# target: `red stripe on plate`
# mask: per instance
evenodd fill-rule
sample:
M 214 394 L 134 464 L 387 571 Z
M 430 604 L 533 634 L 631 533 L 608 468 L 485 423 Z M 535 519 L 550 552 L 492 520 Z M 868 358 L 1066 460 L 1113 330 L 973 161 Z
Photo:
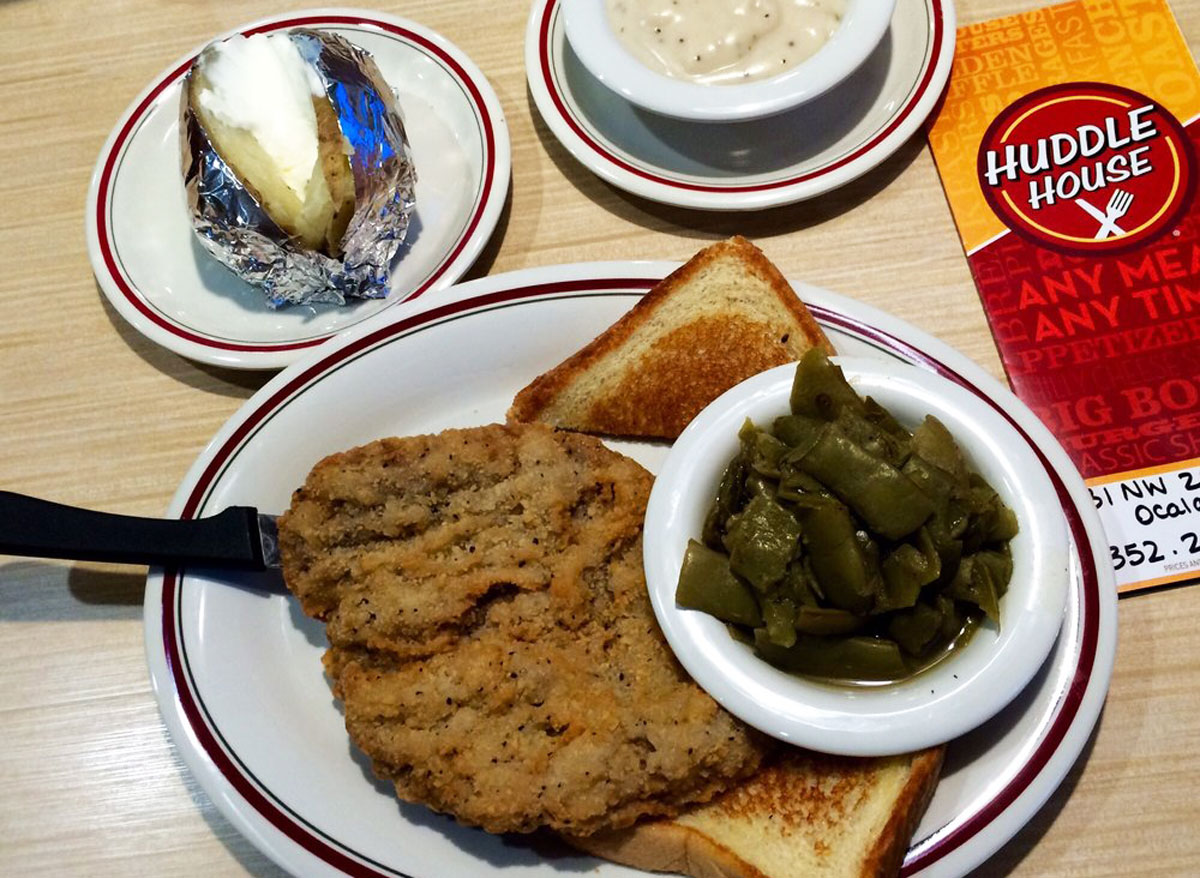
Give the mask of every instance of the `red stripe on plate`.
M 753 192 L 782 188 L 822 177 L 856 160 L 877 146 L 901 125 L 911 114 L 929 87 L 944 39 L 943 0 L 928 0 L 934 28 L 932 47 L 926 66 L 916 90 L 899 114 L 870 140 L 851 153 L 818 170 L 782 180 L 758 184 L 719 186 L 684 182 L 657 174 L 632 164 L 605 149 L 580 126 L 568 110 L 562 96 L 555 88 L 549 56 L 551 19 L 560 0 L 547 0 L 539 30 L 539 58 L 544 85 L 562 119 L 586 145 L 605 160 L 631 174 L 662 185 L 679 189 L 704 192 Z
M 274 826 L 315 857 L 355 878 L 393 878 L 398 873 L 378 871 L 346 854 L 315 835 L 311 829 L 298 823 L 264 796 L 227 754 L 209 727 L 196 701 L 192 698 L 184 668 L 174 640 L 177 623 L 175 613 L 176 571 L 169 570 L 164 573 L 163 590 L 163 638 L 167 661 L 176 689 L 176 700 L 181 706 L 197 742 L 238 794 Z
M 895 336 L 819 306 L 810 306 L 810 310 L 823 322 L 869 339 L 925 365 L 969 390 L 1007 420 L 1035 453 L 1054 485 L 1080 558 L 1083 593 L 1081 605 L 1082 639 L 1072 682 L 1057 706 L 1049 730 L 1011 781 L 969 819 L 904 864 L 900 875 L 910 876 L 938 861 L 968 841 L 1008 808 L 1030 785 L 1041 772 L 1062 743 L 1075 719 L 1094 667 L 1099 631 L 1099 582 L 1093 554 L 1087 550 L 1089 543 L 1083 523 L 1063 481 L 1038 446 L 1006 410 L 972 383 L 939 361 Z
M 1099 592 L 1097 572 L 1084 525 L 1066 487 L 1046 457 L 1019 424 L 991 398 L 956 371 L 899 338 L 827 308 L 809 306 L 819 320 L 869 340 L 931 368 L 975 393 L 1008 420 L 1033 449 L 1054 483 L 1082 563 L 1081 647 L 1071 684 L 1058 705 L 1048 731 L 1010 783 L 964 823 L 905 864 L 901 874 L 908 876 L 933 864 L 968 841 L 1008 808 L 1044 769 L 1070 729 L 1086 691 L 1095 662 L 1099 628 Z M 328 354 L 282 386 L 241 422 L 203 470 L 184 503 L 181 518 L 194 518 L 212 485 L 249 436 L 289 399 L 326 373 L 375 346 L 412 329 L 462 313 L 515 301 L 565 293 L 647 289 L 657 281 L 645 278 L 586 278 L 505 289 L 446 304 L 382 327 Z M 373 878 L 392 873 L 379 872 L 332 846 L 263 793 L 223 749 L 187 678 L 174 603 L 181 581 L 172 569 L 164 574 L 162 600 L 164 652 L 176 690 L 176 697 L 201 748 L 235 790 L 274 827 L 311 854 L 351 876 Z
M 1012 780 L 989 802 L 953 832 L 946 835 L 903 866 L 901 876 L 908 876 L 933 864 L 964 844 L 1002 814 L 1032 783 L 1045 767 L 1070 730 L 1087 689 L 1095 663 L 1099 629 L 1099 592 L 1097 572 L 1082 520 L 1075 511 L 1066 487 L 1037 447 L 1033 446 L 1052 479 L 1068 519 L 1073 540 L 1079 549 L 1083 587 L 1081 607 L 1082 637 L 1075 671 L 1070 684 L 1057 707 L 1057 711 L 1048 732 Z
M 110 190 L 115 166 L 130 134 L 164 90 L 187 72 L 195 59 L 195 55 L 170 73 L 152 89 L 138 105 L 120 130 L 105 161 L 97 191 L 96 222 L 100 250 L 108 273 L 124 297 L 140 313 L 156 325 L 178 337 L 206 347 L 237 352 L 274 352 L 309 348 L 324 342 L 330 335 L 296 342 L 268 343 L 239 343 L 213 339 L 193 332 L 171 321 L 150 307 L 140 293 L 125 280 L 116 262 L 107 220 Z M 433 42 L 400 26 L 364 16 L 333 15 L 299 17 L 264 24 L 243 32 L 249 35 L 293 27 L 327 25 L 367 25 L 398 35 L 437 56 L 457 76 L 468 92 L 480 117 L 485 139 L 485 163 L 482 196 L 463 233 L 454 246 L 425 282 L 398 302 L 414 298 L 429 290 L 464 249 L 480 222 L 487 197 L 494 185 L 495 157 L 493 124 L 478 87 L 458 62 Z
M 281 833 L 314 856 L 354 878 L 380 878 L 397 874 L 391 870 L 380 872 L 331 845 L 262 792 L 222 747 L 187 677 L 175 606 L 178 587 L 183 583 L 175 570 L 166 570 L 163 579 L 162 604 L 164 653 L 175 688 L 175 696 L 199 745 L 227 781 L 248 804 Z M 463 312 L 542 295 L 598 290 L 647 289 L 657 281 L 643 278 L 553 282 L 499 291 L 459 302 L 451 302 L 372 332 L 321 359 L 281 387 L 243 421 L 222 445 L 198 478 L 185 503 L 180 518 L 194 518 L 209 488 L 248 436 L 299 390 L 338 365 L 385 340 L 413 328 Z

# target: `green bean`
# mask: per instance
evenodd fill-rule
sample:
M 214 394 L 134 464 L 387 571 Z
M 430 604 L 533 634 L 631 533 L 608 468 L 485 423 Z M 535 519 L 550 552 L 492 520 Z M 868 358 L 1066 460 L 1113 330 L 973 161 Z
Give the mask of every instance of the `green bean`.
M 860 614 L 866 614 L 873 605 L 877 589 L 864 552 L 858 541 L 853 523 L 845 506 L 827 499 L 819 502 L 815 501 L 799 509 L 803 527 L 804 543 L 815 578 L 828 602 L 837 608 Z
M 791 451 L 803 455 L 819 437 L 825 421 L 815 418 L 793 415 L 778 417 L 773 424 L 773 432 Z
M 882 554 L 878 543 L 867 530 L 860 528 L 855 531 L 855 537 L 860 549 L 863 553 L 866 560 L 869 574 L 876 579 L 880 578 L 878 573 L 882 558 Z
M 971 538 L 979 545 L 1006 542 L 1016 536 L 1018 527 L 1015 515 L 1009 508 L 1005 506 L 995 491 L 980 475 L 972 473 L 970 479 L 968 502 L 972 516 Z
M 790 599 L 775 593 L 764 596 L 761 603 L 763 619 L 767 638 L 772 644 L 782 647 L 789 647 L 793 645 L 797 636 L 796 619 L 796 607 Z
M 985 563 L 977 563 L 977 555 L 970 555 L 963 558 L 953 580 L 945 590 L 945 595 L 971 603 L 979 607 L 988 618 L 999 624 L 999 609 L 997 589 L 989 565 Z
M 986 531 L 986 542 L 1006 543 L 1019 534 L 1019 525 L 1015 512 L 997 500 L 997 505 L 992 511 Z
M 791 598 L 797 606 L 807 606 L 818 607 L 823 597 L 819 593 L 813 574 L 809 570 L 805 559 L 794 559 L 789 565 L 780 586 Z
M 812 606 L 802 606 L 796 610 L 794 621 L 795 631 L 805 634 L 818 635 L 838 635 L 851 633 L 862 630 L 868 624 L 865 617 L 842 610 Z
M 938 593 L 934 598 L 933 604 L 942 615 L 942 622 L 939 633 L 941 640 L 946 643 L 955 643 L 966 631 L 969 624 L 973 627 L 973 617 L 967 617 L 963 612 L 958 602 L 946 595 Z
M 768 476 L 763 475 L 751 468 L 745 480 L 744 487 L 747 500 L 751 501 L 757 497 L 761 497 L 770 500 L 774 500 L 776 493 L 776 482 Z
M 739 433 L 742 442 L 743 454 L 751 468 L 761 475 L 777 479 L 780 475 L 779 466 L 781 460 L 789 449 L 782 441 L 764 430 L 760 430 L 747 420 Z
M 966 462 L 961 450 L 946 427 L 934 416 L 928 415 L 913 433 L 913 451 L 925 460 L 949 474 L 957 481 L 965 480 L 967 473 Z
M 897 680 L 908 676 L 910 671 L 897 644 L 890 640 L 865 636 L 852 637 L 799 635 L 791 648 L 781 648 L 769 642 L 759 628 L 755 633 L 755 647 L 766 660 L 782 669 L 828 678 L 858 680 Z
M 912 434 L 899 423 L 891 413 L 873 398 L 868 396 L 864 399 L 863 416 L 870 422 L 910 446 L 912 441 Z
M 830 361 L 823 351 L 812 349 L 804 354 L 798 366 L 790 397 L 790 404 L 793 414 L 832 421 L 843 406 L 860 412 L 864 407 L 863 401 L 846 380 L 840 367 Z
M 744 482 L 749 466 L 740 454 L 728 465 L 723 474 L 714 503 L 705 519 L 702 532 L 702 538 L 705 544 L 714 549 L 720 548 L 725 535 L 729 518 L 740 510 Z
M 809 451 L 796 462 L 807 473 L 817 479 L 860 516 L 869 529 L 889 539 L 899 539 L 913 532 L 925 522 L 934 510 L 934 503 L 908 477 L 885 461 L 871 455 L 844 435 L 831 424 Z
M 920 453 L 913 451 L 900 470 L 937 506 L 964 496 L 967 486 L 956 480 L 952 475 L 928 461 Z
M 918 538 L 926 544 L 922 548 L 910 543 L 901 543 L 882 561 L 881 570 L 886 587 L 884 601 L 877 603 L 876 609 L 893 610 L 911 607 L 916 603 L 923 587 L 937 581 L 941 571 L 941 561 L 927 529 L 922 528 Z
M 887 632 L 897 643 L 903 651 L 913 656 L 922 656 L 938 640 L 943 620 L 943 614 L 933 606 L 924 602 L 916 604 L 909 609 L 899 611 L 890 615 L 887 626 Z
M 836 419 L 837 427 L 845 436 L 872 456 L 883 460 L 894 467 L 902 467 L 911 453 L 911 443 L 907 436 L 900 436 L 885 429 L 863 414 L 843 406 Z
M 781 475 L 776 491 L 776 495 L 780 500 L 795 501 L 800 499 L 802 494 L 826 494 L 825 488 L 820 482 L 800 469 L 793 463 L 785 459 L 781 464 Z
M 960 603 L 950 599 L 951 609 L 945 613 L 941 634 L 943 641 L 953 647 L 961 646 L 967 642 L 970 636 L 979 625 L 981 618 L 978 614 L 968 614 L 964 612 Z
M 754 627 L 762 624 L 762 615 L 752 590 L 732 573 L 727 557 L 691 539 L 686 549 L 675 599 L 682 606 L 702 611 L 726 622 Z
M 963 546 L 962 541 L 948 536 L 934 536 L 941 571 L 934 583 L 935 587 L 943 587 L 953 580 L 963 557 Z M 941 534 L 940 527 L 940 521 L 936 516 L 925 526 L 930 534 Z
M 727 540 L 731 569 L 757 589 L 763 592 L 782 579 L 798 547 L 801 533 L 800 525 L 792 513 L 767 496 L 758 493 L 730 527 Z
M 975 563 L 986 567 L 994 585 L 997 594 L 1001 596 L 1005 593 L 1013 571 L 1013 562 L 1009 548 L 1006 544 L 1003 549 L 987 550 L 978 551 L 974 556 Z

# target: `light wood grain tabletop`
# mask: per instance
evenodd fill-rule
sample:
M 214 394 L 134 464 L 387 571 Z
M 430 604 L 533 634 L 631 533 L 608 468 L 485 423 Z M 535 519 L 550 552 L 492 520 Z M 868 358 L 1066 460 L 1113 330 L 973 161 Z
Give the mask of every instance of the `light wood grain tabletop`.
M 161 515 L 191 463 L 228 417 L 271 376 L 189 363 L 133 331 L 105 300 L 93 276 L 85 244 L 84 203 L 92 168 L 110 130 L 131 100 L 171 62 L 226 28 L 303 5 L 246 2 L 6 0 L 0 4 L 0 488 L 129 515 Z M 144 568 L 0 557 L 0 875 L 282 875 L 223 818 L 180 760 L 154 703 L 144 654 L 142 611 Z M 740 214 L 707 213 L 658 205 L 618 191 L 585 170 L 548 131 L 526 89 L 523 50 L 527 3 L 411 0 L 376 7 L 439 31 L 466 52 L 487 75 L 502 103 L 512 138 L 512 189 L 498 228 L 468 277 L 569 262 L 634 258 L 684 260 L 707 242 L 739 232 L 757 242 L 786 274 L 880 307 L 945 341 L 1003 380 L 1003 373 L 926 143 L 919 134 L 873 171 L 833 193 L 796 205 Z M 981 876 L 1200 875 L 1200 588 L 1184 587 L 1127 598 L 1119 604 L 1119 646 L 1111 689 L 1096 733 L 1061 787 L 1028 825 L 976 873 Z M 961 24 L 1034 8 L 1030 0 L 960 0 Z M 1181 28 L 1194 51 L 1200 40 L 1200 0 L 1171 0 Z

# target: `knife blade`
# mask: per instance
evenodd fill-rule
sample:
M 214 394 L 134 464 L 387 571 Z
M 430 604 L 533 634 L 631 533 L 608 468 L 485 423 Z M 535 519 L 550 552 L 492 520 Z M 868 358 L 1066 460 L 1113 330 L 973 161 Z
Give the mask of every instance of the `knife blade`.
M 155 519 L 100 512 L 57 503 L 12 492 L 0 491 L 0 553 L 19 556 L 167 566 L 200 566 L 259 571 L 280 567 L 276 517 L 246 506 L 232 506 L 215 515 L 197 519 Z

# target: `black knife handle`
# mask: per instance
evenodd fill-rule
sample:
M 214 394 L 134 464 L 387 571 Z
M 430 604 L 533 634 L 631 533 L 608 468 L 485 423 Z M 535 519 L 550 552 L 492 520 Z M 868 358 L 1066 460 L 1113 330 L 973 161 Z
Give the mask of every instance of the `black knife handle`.
M 98 512 L 60 504 L 0 490 L 0 554 L 65 559 L 172 566 L 187 564 L 265 570 L 258 530 L 257 511 L 250 507 L 230 507 L 215 516 L 191 520 L 152 519 Z

